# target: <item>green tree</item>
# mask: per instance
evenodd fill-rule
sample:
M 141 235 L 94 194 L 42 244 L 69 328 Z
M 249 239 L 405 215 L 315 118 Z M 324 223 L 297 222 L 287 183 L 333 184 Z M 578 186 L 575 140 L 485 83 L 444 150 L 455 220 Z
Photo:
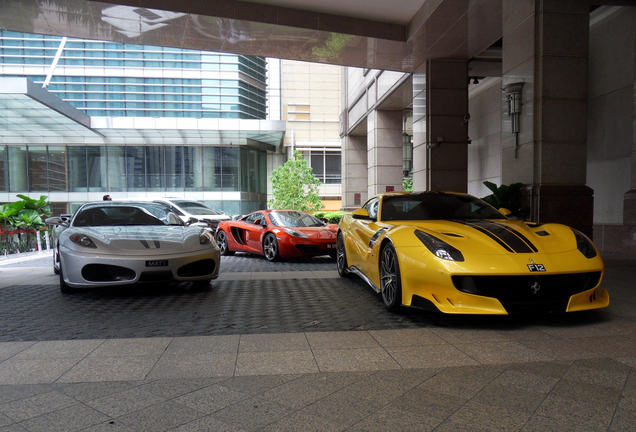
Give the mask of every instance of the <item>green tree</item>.
M 274 170 L 270 178 L 273 189 L 273 197 L 268 204 L 270 208 L 277 209 L 285 209 L 311 212 L 324 208 L 318 193 L 319 187 L 321 183 L 315 176 L 312 169 L 302 157 L 298 151 L 295 151 L 292 158 L 287 161 L 284 165 Z
M 413 178 L 411 177 L 405 177 L 407 178 L 403 178 L 403 191 L 408 192 L 412 192 L 413 190 Z

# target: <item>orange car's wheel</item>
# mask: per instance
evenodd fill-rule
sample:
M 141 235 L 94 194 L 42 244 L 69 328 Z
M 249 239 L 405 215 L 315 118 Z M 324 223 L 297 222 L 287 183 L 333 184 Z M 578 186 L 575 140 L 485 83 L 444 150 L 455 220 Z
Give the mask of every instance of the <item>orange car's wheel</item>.
M 336 248 L 337 252 L 337 268 L 338 272 L 341 277 L 350 277 L 351 273 L 348 270 L 348 264 L 345 247 L 344 240 L 344 235 L 339 231 L 337 238 Z
M 216 239 L 217 245 L 218 245 L 220 250 L 220 254 L 226 256 L 233 255 L 234 253 L 235 252 L 229 250 L 228 244 L 227 237 L 224 231 L 222 230 L 218 230 L 216 235 Z
M 268 233 L 265 237 L 263 243 L 263 252 L 265 257 L 268 261 L 273 262 L 280 260 L 280 255 L 278 242 L 274 234 Z
M 401 278 L 397 254 L 393 245 L 389 243 L 382 249 L 380 260 L 380 270 L 381 296 L 386 308 L 390 311 L 396 310 L 402 304 Z

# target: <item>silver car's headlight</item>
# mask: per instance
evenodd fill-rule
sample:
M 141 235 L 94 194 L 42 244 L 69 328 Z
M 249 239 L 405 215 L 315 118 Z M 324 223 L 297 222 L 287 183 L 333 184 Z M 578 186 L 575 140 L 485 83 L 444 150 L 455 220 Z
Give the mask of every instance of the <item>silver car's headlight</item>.
M 70 240 L 74 243 L 80 246 L 90 248 L 97 248 L 96 244 L 86 235 L 77 233 L 70 236 L 69 235 Z
M 309 238 L 304 233 L 288 228 L 284 228 L 284 231 L 290 235 L 296 237 L 305 238 Z
M 214 244 L 214 237 L 210 231 L 208 230 L 202 230 L 200 233 L 199 237 L 200 243 L 201 245 Z
M 453 261 L 464 261 L 464 258 L 461 252 L 457 249 L 443 241 L 431 235 L 419 230 L 415 230 L 415 235 L 434 255 L 442 259 Z

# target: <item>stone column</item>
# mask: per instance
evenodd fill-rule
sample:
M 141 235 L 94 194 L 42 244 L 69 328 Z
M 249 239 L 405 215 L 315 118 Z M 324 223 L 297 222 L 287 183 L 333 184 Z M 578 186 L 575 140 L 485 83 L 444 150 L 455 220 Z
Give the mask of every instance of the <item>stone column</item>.
M 521 182 L 527 185 L 524 195 L 525 203 L 530 206 L 530 220 L 538 222 L 559 222 L 575 227 L 591 237 L 593 218 L 593 192 L 586 184 L 587 154 L 587 91 L 589 36 L 589 4 L 575 0 L 535 1 L 520 2 L 515 0 L 503 0 L 503 85 L 522 82 L 521 111 L 518 137 L 513 133 L 505 95 L 502 91 L 502 184 Z
M 342 206 L 343 210 L 348 211 L 358 208 L 368 200 L 368 192 L 367 183 L 368 177 L 367 173 L 368 169 L 367 160 L 367 137 L 348 135 L 342 138 Z
M 367 118 L 368 197 L 388 191 L 386 190 L 402 191 L 403 172 L 402 167 L 403 151 L 402 132 L 403 134 L 402 111 L 389 111 L 373 110 Z
M 466 61 L 440 60 L 431 60 L 415 73 L 413 80 L 413 190 L 424 190 L 466 192 L 468 185 L 468 154 L 467 150 L 468 140 L 468 70 Z

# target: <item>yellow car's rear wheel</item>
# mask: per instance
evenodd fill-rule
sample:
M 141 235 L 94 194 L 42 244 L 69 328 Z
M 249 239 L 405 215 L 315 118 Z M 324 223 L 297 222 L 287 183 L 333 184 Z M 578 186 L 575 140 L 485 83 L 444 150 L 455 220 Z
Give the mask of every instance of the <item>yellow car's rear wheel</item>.
M 382 250 L 380 260 L 381 296 L 386 308 L 390 311 L 396 310 L 402 304 L 401 278 L 397 254 L 392 244 L 387 243 Z

